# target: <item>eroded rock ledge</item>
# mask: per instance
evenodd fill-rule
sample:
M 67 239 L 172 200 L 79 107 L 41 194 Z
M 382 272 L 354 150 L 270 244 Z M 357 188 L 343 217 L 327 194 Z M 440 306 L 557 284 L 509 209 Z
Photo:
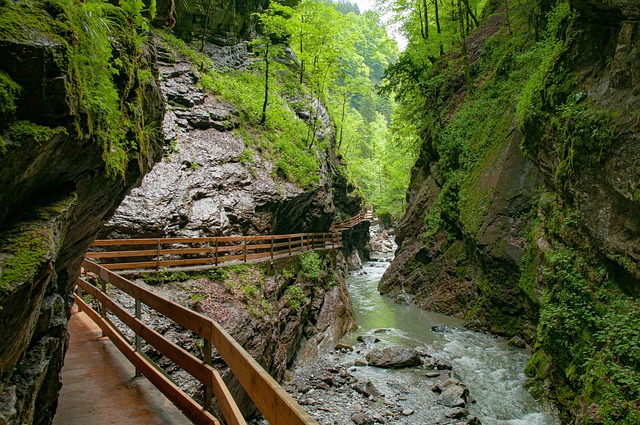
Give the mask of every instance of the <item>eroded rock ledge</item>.
M 87 124 L 92 120 L 82 106 L 92 95 L 81 87 L 75 66 L 80 44 L 87 35 L 74 26 L 80 14 L 70 6 L 57 8 L 53 3 L 43 2 L 20 4 L 0 1 L 0 56 L 0 92 L 3 104 L 0 110 L 0 281 L 0 422 L 48 424 L 53 419 L 60 387 L 59 374 L 68 342 L 66 327 L 71 301 L 71 289 L 78 275 L 82 258 L 101 226 L 129 190 L 161 155 L 161 148 L 156 137 L 149 132 L 147 148 L 130 152 L 129 165 L 114 177 L 108 176 L 105 152 L 100 141 L 104 134 Z M 164 104 L 154 80 L 155 56 L 153 45 L 132 49 L 127 40 L 114 32 L 104 49 L 132 66 L 121 72 L 122 79 L 114 80 L 109 70 L 96 69 L 96 73 L 109 72 L 106 77 L 120 93 L 128 93 L 121 100 L 123 104 L 138 108 L 148 124 L 159 123 L 164 111 Z M 104 4 L 104 13 L 112 14 L 111 19 L 125 18 L 115 7 Z M 143 71 L 149 78 L 139 79 Z M 133 118 L 132 124 L 143 125 Z

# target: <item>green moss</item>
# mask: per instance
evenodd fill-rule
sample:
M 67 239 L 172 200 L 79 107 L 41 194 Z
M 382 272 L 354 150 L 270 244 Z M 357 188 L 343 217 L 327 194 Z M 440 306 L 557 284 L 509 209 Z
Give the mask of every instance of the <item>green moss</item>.
M 12 142 L 18 146 L 20 146 L 24 143 L 33 141 L 38 146 L 52 139 L 56 135 L 63 133 L 67 133 L 65 129 L 61 127 L 55 129 L 45 126 L 38 125 L 29 121 L 23 120 L 12 123 L 9 129 L 9 133 Z
M 552 362 L 551 357 L 546 354 L 543 349 L 538 349 L 533 353 L 526 366 L 525 371 L 526 375 L 530 378 L 543 380 L 550 377 L 550 369 Z
M 16 103 L 21 90 L 20 86 L 11 79 L 7 74 L 0 70 L 0 131 L 12 117 L 16 109 Z M 2 145 L 0 145 L 0 154 L 2 151 Z
M 19 4 L 10 3 L 2 8 L 0 15 L 0 39 L 13 40 L 26 44 L 40 44 L 54 46 L 51 50 L 55 64 L 68 76 L 67 101 L 72 108 L 77 104 L 88 117 L 87 126 L 92 139 L 101 146 L 107 175 L 124 177 L 129 160 L 133 158 L 146 157 L 149 146 L 149 136 L 142 112 L 142 90 L 148 82 L 149 73 L 138 74 L 138 68 L 146 66 L 142 52 L 142 39 L 135 25 L 140 26 L 137 12 L 97 0 L 78 2 L 70 0 L 48 0 L 44 1 L 26 1 Z M 44 133 L 31 131 L 36 138 L 44 138 Z M 79 138 L 82 132 L 80 123 L 76 123 Z M 140 2 L 122 2 L 127 5 Z
M 43 266 L 55 256 L 56 244 L 59 242 L 55 225 L 52 221 L 65 215 L 78 198 L 74 195 L 37 211 L 36 217 L 22 223 L 0 235 L 0 241 L 4 241 L 0 247 L 0 292 L 8 292 L 13 288 L 24 283 L 32 281 L 41 270 Z

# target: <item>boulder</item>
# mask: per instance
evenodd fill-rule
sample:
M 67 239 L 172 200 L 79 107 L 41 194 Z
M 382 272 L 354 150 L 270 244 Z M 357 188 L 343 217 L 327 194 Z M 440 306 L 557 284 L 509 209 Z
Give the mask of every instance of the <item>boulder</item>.
M 468 389 L 462 385 L 456 384 L 448 387 L 441 393 L 436 403 L 449 407 L 464 407 L 466 404 L 466 400 L 468 393 Z
M 374 366 L 384 368 L 403 368 L 407 367 L 418 366 L 422 364 L 422 362 L 419 351 L 414 347 L 402 346 L 389 346 L 391 347 L 379 348 L 375 348 L 367 353 L 366 358 L 370 366 Z

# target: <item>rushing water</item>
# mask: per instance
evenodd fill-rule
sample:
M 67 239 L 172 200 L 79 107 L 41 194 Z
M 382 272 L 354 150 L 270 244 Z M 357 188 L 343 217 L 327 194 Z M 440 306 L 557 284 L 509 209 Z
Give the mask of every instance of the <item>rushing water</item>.
M 511 347 L 503 340 L 487 335 L 462 329 L 462 321 L 440 314 L 425 311 L 413 306 L 395 303 L 392 299 L 380 295 L 377 290 L 378 283 L 388 264 L 379 262 L 365 264 L 363 275 L 358 274 L 348 277 L 347 282 L 359 328 L 357 333 L 346 337 L 345 342 L 354 344 L 357 335 L 376 335 L 381 341 L 375 345 L 389 345 L 402 344 L 423 346 L 437 358 L 450 360 L 456 377 L 469 387 L 470 393 L 478 402 L 467 406 L 470 414 L 477 416 L 483 424 L 548 425 L 560 423 L 553 416 L 546 413 L 524 386 L 525 379 L 524 370 L 529 355 L 527 351 Z M 415 387 L 425 387 L 423 391 L 418 391 L 418 400 L 412 400 L 417 411 L 434 409 L 434 397 L 422 375 L 413 370 L 387 370 L 372 368 L 360 368 L 354 374 L 360 378 L 370 379 L 383 391 L 393 391 L 394 383 L 403 382 Z M 431 332 L 431 325 L 446 324 L 455 329 L 443 334 Z

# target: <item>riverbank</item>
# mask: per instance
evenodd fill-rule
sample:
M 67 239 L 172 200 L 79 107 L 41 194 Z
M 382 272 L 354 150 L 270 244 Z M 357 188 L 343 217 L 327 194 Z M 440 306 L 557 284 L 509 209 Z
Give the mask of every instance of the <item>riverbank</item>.
M 539 405 L 525 387 L 524 367 L 530 355 L 527 351 L 509 346 L 505 340 L 463 329 L 461 320 L 435 313 L 431 313 L 380 295 L 377 290 L 377 283 L 388 265 L 385 260 L 365 263 L 363 270 L 352 274 L 347 279 L 347 285 L 353 304 L 358 330 L 342 339 L 337 347 L 315 358 L 299 359 L 292 378 L 284 387 L 322 424 L 367 424 L 382 423 L 405 424 L 513 424 L 555 425 L 559 422 Z M 366 354 L 375 349 L 398 345 L 418 348 L 421 364 L 401 369 L 381 368 L 366 365 Z M 464 403 L 445 403 L 442 396 L 446 386 L 455 387 Z

